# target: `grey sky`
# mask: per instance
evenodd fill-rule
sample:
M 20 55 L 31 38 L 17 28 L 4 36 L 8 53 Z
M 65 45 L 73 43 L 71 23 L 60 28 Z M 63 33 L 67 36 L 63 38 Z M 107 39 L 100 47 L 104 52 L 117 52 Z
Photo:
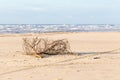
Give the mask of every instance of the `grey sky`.
M 0 24 L 120 24 L 120 0 L 0 0 Z

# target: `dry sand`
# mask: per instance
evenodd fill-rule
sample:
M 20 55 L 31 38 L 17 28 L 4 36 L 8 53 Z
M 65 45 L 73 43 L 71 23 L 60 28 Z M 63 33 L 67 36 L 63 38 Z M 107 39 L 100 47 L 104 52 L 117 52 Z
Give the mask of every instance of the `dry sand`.
M 69 40 L 71 46 L 71 50 L 74 52 L 85 53 L 102 52 L 120 48 L 120 33 L 118 32 L 81 32 L 79 33 L 54 33 L 30 34 L 0 34 L 0 80 L 120 80 L 120 51 L 115 52 L 111 52 L 104 54 L 99 54 L 95 55 L 91 54 L 87 54 L 82 56 L 70 55 L 64 55 L 50 56 L 42 59 L 36 58 L 33 56 L 29 56 L 24 54 L 22 48 L 22 38 L 25 37 L 31 37 L 38 36 L 54 40 L 57 39 L 62 39 L 64 38 Z

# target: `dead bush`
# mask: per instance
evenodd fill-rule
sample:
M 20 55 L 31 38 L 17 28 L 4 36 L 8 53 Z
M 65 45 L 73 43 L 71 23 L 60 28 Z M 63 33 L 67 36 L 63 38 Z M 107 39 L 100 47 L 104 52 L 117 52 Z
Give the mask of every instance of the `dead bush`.
M 41 56 L 43 54 L 51 55 L 66 54 L 73 54 L 70 49 L 70 46 L 68 40 L 64 39 L 51 41 L 47 39 L 35 37 L 36 38 L 23 38 L 23 46 L 24 50 L 27 55 L 37 55 Z

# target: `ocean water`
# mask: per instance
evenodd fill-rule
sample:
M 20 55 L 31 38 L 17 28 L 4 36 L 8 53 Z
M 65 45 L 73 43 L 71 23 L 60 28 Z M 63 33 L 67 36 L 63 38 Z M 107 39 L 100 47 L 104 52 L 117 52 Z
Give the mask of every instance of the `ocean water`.
M 115 31 L 119 32 L 120 30 L 120 25 L 116 24 L 0 24 L 0 33 L 36 33 L 51 32 L 104 32 Z

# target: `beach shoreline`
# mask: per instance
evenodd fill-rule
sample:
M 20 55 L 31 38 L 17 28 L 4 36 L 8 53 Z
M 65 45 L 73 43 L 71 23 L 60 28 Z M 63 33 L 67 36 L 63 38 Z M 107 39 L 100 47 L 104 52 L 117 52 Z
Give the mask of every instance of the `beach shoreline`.
M 91 54 L 87 54 L 82 56 L 72 55 L 59 55 L 47 57 L 42 59 L 27 55 L 24 54 L 22 45 L 23 43 L 22 39 L 26 37 L 28 38 L 32 38 L 37 36 L 43 38 L 50 39 L 48 40 L 66 39 L 69 41 L 72 53 L 73 52 L 82 53 L 99 52 L 97 53 L 102 52 L 109 51 L 120 48 L 120 32 L 56 32 L 52 33 L 37 33 L 17 34 L 0 34 L 0 80 L 81 80 L 79 79 L 86 80 L 119 80 L 120 78 L 120 68 L 119 70 L 120 64 L 120 51 L 118 50 L 104 54 L 99 54 L 95 55 Z

